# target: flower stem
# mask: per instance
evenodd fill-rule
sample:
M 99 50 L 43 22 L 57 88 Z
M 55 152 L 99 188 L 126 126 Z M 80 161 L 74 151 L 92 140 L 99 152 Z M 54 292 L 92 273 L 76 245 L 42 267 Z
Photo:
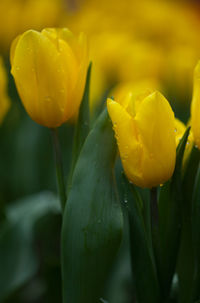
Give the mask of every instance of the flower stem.
M 150 205 L 151 209 L 152 229 L 156 229 L 157 231 L 158 225 L 158 220 L 159 222 L 158 216 L 159 218 L 158 213 L 157 196 L 157 188 L 155 187 L 150 190 Z
M 64 210 L 64 209 L 66 201 L 66 192 L 64 179 L 63 170 L 62 159 L 60 146 L 57 129 L 52 129 L 51 131 L 52 135 L 54 152 L 55 156 L 55 163 L 56 167 L 57 183 L 58 190 L 61 206 L 63 212 Z

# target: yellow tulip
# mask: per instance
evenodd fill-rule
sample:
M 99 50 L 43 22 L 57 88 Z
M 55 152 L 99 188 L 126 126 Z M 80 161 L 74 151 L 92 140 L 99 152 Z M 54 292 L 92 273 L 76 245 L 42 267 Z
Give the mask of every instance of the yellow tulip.
M 112 121 L 123 167 L 127 177 L 129 180 L 138 186 L 143 187 L 151 188 L 165 182 L 172 176 L 175 165 L 176 151 L 174 114 L 168 102 L 162 94 L 158 92 L 151 92 L 147 90 L 140 94 L 135 95 L 131 92 L 125 97 L 117 101 L 110 99 L 107 100 L 108 111 Z
M 192 131 L 190 129 L 190 132 L 187 141 L 184 153 L 183 162 L 183 170 L 185 170 L 186 164 L 190 155 L 191 152 L 194 144 L 194 140 Z M 184 123 L 177 119 L 175 119 L 175 127 L 176 141 L 176 145 L 177 147 L 179 143 L 186 130 L 186 127 Z M 187 126 L 190 126 L 190 120 L 187 124 Z
M 6 55 L 10 47 L 12 40 L 18 35 L 29 29 L 41 30 L 45 27 L 54 27 L 59 24 L 58 22 L 60 18 L 61 12 L 63 11 L 63 7 L 62 0 L 1 0 L 0 3 L 0 48 Z
M 193 96 L 191 106 L 191 127 L 194 139 L 194 141 L 198 148 L 200 149 L 200 61 L 199 61 L 195 68 L 194 73 L 193 93 Z
M 7 77 L 6 72 L 4 67 L 2 58 L 0 58 L 0 122 L 1 124 L 10 107 L 10 100 L 7 94 Z
M 186 127 L 184 123 L 178 119 L 175 118 L 175 133 L 176 145 L 177 147 L 179 143 L 186 130 Z
M 66 28 L 60 29 L 49 28 L 45 29 L 40 32 L 30 30 L 19 36 L 13 41 L 11 49 L 11 72 L 14 78 L 20 97 L 27 112 L 33 120 L 42 125 L 50 128 L 54 128 L 59 126 L 73 116 L 77 111 L 79 107 L 83 93 L 85 83 L 88 64 L 88 50 L 86 38 L 84 34 L 80 34 L 78 38 L 74 37 L 70 31 Z

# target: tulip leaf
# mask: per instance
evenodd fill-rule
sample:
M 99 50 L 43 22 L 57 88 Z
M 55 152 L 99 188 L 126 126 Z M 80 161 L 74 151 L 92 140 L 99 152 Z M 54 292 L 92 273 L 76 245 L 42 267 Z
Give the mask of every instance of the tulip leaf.
M 181 193 L 181 182 L 182 164 L 184 152 L 188 137 L 190 128 L 188 128 L 182 138 L 177 148 L 177 152 L 175 169 L 172 178 L 167 182 L 160 188 L 159 201 L 158 205 L 159 207 L 159 224 L 157 241 L 154 244 L 156 252 L 156 258 L 158 273 L 159 280 L 161 284 L 162 294 L 163 300 L 169 298 L 171 285 L 173 276 L 175 272 L 176 264 L 180 241 L 181 221 L 181 204 L 182 200 Z
M 68 198 L 63 218 L 62 237 L 62 264 L 63 286 L 63 302 L 84 303 L 98 303 L 102 297 L 104 285 L 113 261 L 121 242 L 123 221 L 121 208 L 116 193 L 116 188 L 113 171 L 116 154 L 116 145 L 111 122 L 108 116 L 107 109 L 100 116 L 88 136 L 80 153 L 73 176 L 72 185 Z
M 196 178 L 196 182 L 195 183 L 192 204 L 192 236 L 193 240 L 194 258 L 194 265 L 195 269 L 194 272 L 193 299 L 195 300 L 200 299 L 200 167 L 199 165 Z
M 5 209 L 6 218 L 5 222 L 1 225 L 0 234 L 0 302 L 3 302 L 11 294 L 34 276 L 39 267 L 36 251 L 33 246 L 34 236 L 34 224 L 43 216 L 49 213 L 60 213 L 58 201 L 51 193 L 46 192 L 29 197 L 23 199 L 15 202 Z
M 181 242 L 178 263 L 179 288 L 180 298 L 180 303 L 185 303 L 192 302 L 193 292 L 193 281 L 195 265 L 194 260 L 193 240 L 192 231 L 192 199 L 194 188 L 195 181 L 199 164 L 200 158 L 200 152 L 196 146 L 193 147 L 191 151 L 185 164 L 182 188 L 183 195 L 182 208 L 182 223 Z
M 126 202 L 129 219 L 130 238 L 131 252 L 131 258 L 137 298 L 139 303 L 153 303 L 160 302 L 160 293 L 155 264 L 154 257 L 152 253 L 152 246 L 150 245 L 148 237 L 142 212 L 141 201 L 142 198 L 136 188 L 125 178 L 124 179 L 125 192 L 127 203 Z M 146 203 L 147 201 L 142 202 Z
M 76 163 L 80 152 L 86 138 L 90 130 L 90 126 L 89 101 L 90 81 L 91 75 L 92 63 L 90 63 L 88 68 L 85 87 L 80 107 L 79 112 L 77 123 L 76 125 L 74 138 L 72 156 L 72 162 L 69 175 L 68 182 L 68 191 L 70 190 L 72 179 L 73 174 Z

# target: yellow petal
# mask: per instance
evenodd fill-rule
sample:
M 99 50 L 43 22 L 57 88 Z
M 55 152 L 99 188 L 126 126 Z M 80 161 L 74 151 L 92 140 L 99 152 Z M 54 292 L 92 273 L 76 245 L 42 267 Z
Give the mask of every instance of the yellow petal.
M 51 40 L 44 35 L 36 31 L 30 30 L 21 35 L 16 45 L 14 45 L 15 51 L 13 52 L 12 67 L 11 71 L 14 77 L 20 96 L 29 115 L 38 123 L 48 127 L 56 127 L 63 123 L 67 119 L 70 114 L 70 104 L 72 95 L 72 91 L 76 83 L 77 73 L 77 65 L 76 60 L 69 46 L 64 41 L 59 40 L 59 51 Z M 69 111 L 65 111 L 67 107 Z
M 135 117 L 135 122 L 137 126 L 140 139 L 143 147 L 142 170 L 144 182 L 142 187 L 151 187 L 156 186 L 167 181 L 171 177 L 174 170 L 175 163 L 176 151 L 174 127 L 174 115 L 172 110 L 168 102 L 159 92 L 155 92 L 144 99 L 140 106 L 139 110 Z
M 3 62 L 2 58 L 0 56 L 0 124 L 2 123 L 4 118 L 10 107 L 10 105 L 11 103 L 7 93 L 7 76 L 5 68 Z
M 195 69 L 194 74 L 194 79 L 193 96 L 191 106 L 191 123 L 192 131 L 194 138 L 194 140 L 199 149 L 200 149 L 200 61 L 199 61 Z
M 177 147 L 182 137 L 183 136 L 186 129 L 186 127 L 184 123 L 179 120 L 180 119 L 175 118 L 175 133 L 176 145 Z
M 140 184 L 141 180 L 141 166 L 142 150 L 140 145 L 137 139 L 137 131 L 135 127 L 133 118 L 132 118 L 120 104 L 108 98 L 107 105 L 108 111 L 113 124 L 113 127 L 117 141 L 118 146 L 120 155 L 125 172 L 130 181 L 138 185 Z
M 16 46 L 21 35 L 18 35 L 13 41 L 11 46 L 10 53 L 10 58 L 11 66 L 13 64 L 13 60 L 15 52 Z

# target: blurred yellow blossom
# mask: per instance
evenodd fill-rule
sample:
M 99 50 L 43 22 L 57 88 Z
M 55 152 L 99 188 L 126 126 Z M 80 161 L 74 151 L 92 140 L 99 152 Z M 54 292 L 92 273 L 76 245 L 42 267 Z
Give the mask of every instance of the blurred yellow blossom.
M 0 50 L 4 52 L 8 52 L 11 43 L 14 38 L 26 30 L 30 29 L 40 30 L 45 27 L 53 26 L 57 25 L 62 9 L 62 0 L 1 0 L 0 3 Z
M 173 88 L 174 92 L 181 98 L 185 99 L 185 94 L 189 95 L 191 88 L 190 76 L 194 67 L 195 62 L 198 58 L 200 50 L 199 32 L 200 28 L 199 16 L 190 4 L 164 0 L 143 0 L 139 1 L 133 0 L 122 1 L 118 0 L 103 1 L 89 0 L 76 0 L 73 10 L 68 12 L 61 22 L 72 28 L 76 32 L 82 30 L 88 34 L 91 42 L 91 59 L 93 62 L 93 73 L 91 89 L 92 101 L 93 102 L 115 83 L 127 81 L 135 81 L 150 77 L 156 77 L 167 92 L 169 86 Z
M 182 122 L 178 119 L 176 117 L 175 122 L 175 129 L 176 141 L 176 145 L 177 147 L 186 130 L 186 128 L 190 126 L 190 119 L 189 122 L 188 121 L 187 126 Z M 193 134 L 191 128 L 189 134 L 185 148 L 183 160 L 183 171 L 185 170 L 186 164 L 190 154 L 194 145 L 194 139 Z
M 200 61 L 199 61 L 196 66 L 194 71 L 193 94 L 192 102 L 191 107 L 191 126 L 194 138 L 195 143 L 198 147 L 200 150 Z
M 10 107 L 10 100 L 7 93 L 7 76 L 5 68 L 3 64 L 3 61 L 1 57 L 0 58 L 0 122 L 1 124 Z

